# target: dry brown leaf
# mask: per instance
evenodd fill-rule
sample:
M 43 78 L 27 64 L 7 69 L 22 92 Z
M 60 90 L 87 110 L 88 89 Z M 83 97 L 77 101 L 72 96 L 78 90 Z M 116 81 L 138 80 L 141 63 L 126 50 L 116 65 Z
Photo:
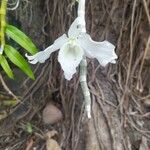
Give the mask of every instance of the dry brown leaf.
M 53 130 L 54 131 L 50 131 L 46 133 L 46 138 L 47 136 L 46 141 L 46 149 L 49 150 L 61 150 L 60 146 L 59 145 L 56 140 L 52 139 L 52 137 L 58 134 L 57 131 Z
M 27 143 L 27 145 L 26 150 L 32 150 L 34 141 L 33 141 L 32 137 Z
M 53 139 L 47 139 L 46 144 L 46 149 L 49 150 L 61 150 L 61 149 L 58 143 L 56 143 L 58 142 Z

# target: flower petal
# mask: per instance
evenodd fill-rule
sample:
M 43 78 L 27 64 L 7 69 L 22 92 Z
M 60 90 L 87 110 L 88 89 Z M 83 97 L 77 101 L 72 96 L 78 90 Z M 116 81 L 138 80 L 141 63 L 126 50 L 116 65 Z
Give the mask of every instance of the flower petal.
M 109 42 L 108 41 L 98 42 L 92 40 L 90 36 L 90 35 L 84 33 L 80 37 L 79 35 L 78 41 L 80 45 L 85 51 L 86 56 L 92 58 L 96 58 L 102 66 L 106 66 L 109 63 L 115 63 L 115 59 L 117 59 L 117 56 L 114 50 L 115 48 L 115 46 Z
M 61 36 L 57 39 L 56 39 L 52 45 L 48 47 L 43 51 L 41 51 L 32 56 L 28 56 L 26 53 L 25 55 L 28 59 L 31 64 L 36 64 L 38 62 L 43 63 L 50 57 L 51 53 L 57 50 L 61 47 L 62 47 L 62 45 L 68 41 L 68 39 L 66 35 L 67 34 L 64 34 Z
M 79 64 L 81 61 L 83 57 L 84 53 L 83 49 L 77 44 L 72 45 L 68 42 L 62 46 L 59 52 L 58 56 L 58 60 L 64 72 L 65 78 L 68 80 L 70 80 L 75 72 L 76 72 L 76 68 Z
M 68 31 L 68 36 L 70 37 L 74 37 L 74 38 L 78 37 L 78 36 L 81 32 L 85 32 L 85 20 L 84 22 L 83 18 L 79 17 L 77 17 L 73 22 L 70 27 Z

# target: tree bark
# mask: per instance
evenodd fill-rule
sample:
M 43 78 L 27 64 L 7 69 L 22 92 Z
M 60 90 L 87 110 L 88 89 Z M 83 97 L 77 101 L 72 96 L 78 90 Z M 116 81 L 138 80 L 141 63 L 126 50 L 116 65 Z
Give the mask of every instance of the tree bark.
M 79 84 L 78 72 L 70 82 L 64 80 L 63 74 L 57 60 L 57 54 L 53 54 L 51 58 L 44 64 L 38 66 L 36 71 L 37 79 L 32 84 L 29 80 L 25 84 L 28 88 L 23 87 L 25 90 L 23 102 L 14 110 L 12 114 L 1 123 L 0 132 L 11 132 L 6 128 L 6 124 L 11 121 L 15 124 L 20 120 L 24 119 L 28 121 L 33 119 L 38 110 L 42 109 L 46 102 L 45 99 L 47 98 L 59 103 L 64 114 L 64 119 L 62 124 L 59 124 L 60 146 L 66 150 L 144 150 L 144 146 L 148 149 L 150 145 L 149 141 L 150 139 L 149 132 L 150 126 L 149 117 L 150 97 L 149 98 L 150 86 L 148 79 L 150 78 L 149 63 L 150 58 L 148 53 L 144 56 L 148 42 L 149 23 L 149 19 L 147 10 L 150 4 L 148 1 L 134 0 L 135 1 L 128 0 L 124 1 L 118 0 L 86 0 L 86 11 L 87 31 L 94 39 L 100 41 L 107 40 L 116 45 L 116 51 L 119 58 L 116 65 L 109 65 L 105 68 L 103 68 L 98 64 L 96 60 L 88 60 L 88 85 L 90 89 L 92 101 L 92 117 L 89 121 L 85 116 L 83 98 Z M 19 22 L 20 22 L 23 30 L 31 36 L 40 49 L 50 45 L 54 40 L 65 32 L 67 33 L 69 26 L 76 16 L 77 2 L 70 0 L 65 1 L 63 0 L 39 0 L 37 1 L 31 0 L 27 2 L 24 1 L 20 3 L 19 7 L 12 16 Z M 144 62 L 141 73 L 139 72 L 141 65 L 143 58 Z M 13 117 L 17 114 L 20 117 Z M 24 109 L 20 111 L 22 105 Z M 11 124 L 9 129 L 13 127 Z M 53 127 L 57 129 L 57 125 Z

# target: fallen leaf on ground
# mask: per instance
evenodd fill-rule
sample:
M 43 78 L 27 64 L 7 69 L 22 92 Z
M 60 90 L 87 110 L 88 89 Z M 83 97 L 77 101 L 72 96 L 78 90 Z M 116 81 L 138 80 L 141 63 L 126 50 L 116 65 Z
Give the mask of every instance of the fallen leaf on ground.
M 28 142 L 27 140 L 27 143 L 26 150 L 32 150 L 34 141 L 31 137 Z
M 57 133 L 58 135 L 57 131 L 53 130 L 54 131 L 50 131 L 46 133 L 46 150 L 61 150 L 61 148 L 57 142 L 56 140 L 52 139 L 52 137 L 56 135 Z

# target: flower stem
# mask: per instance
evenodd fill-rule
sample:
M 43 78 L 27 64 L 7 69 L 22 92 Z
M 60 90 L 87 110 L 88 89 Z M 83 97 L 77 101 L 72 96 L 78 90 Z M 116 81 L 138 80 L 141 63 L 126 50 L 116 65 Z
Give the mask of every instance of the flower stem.
M 79 0 L 78 9 L 78 17 L 80 17 L 84 19 L 85 22 L 85 0 Z
M 85 104 L 85 109 L 87 113 L 88 118 L 91 118 L 91 99 L 89 89 L 87 83 L 87 62 L 85 57 L 84 57 L 81 62 L 80 65 L 80 82 L 82 90 L 84 96 Z
M 84 96 L 85 104 L 85 109 L 87 113 L 87 117 L 90 118 L 91 118 L 91 99 L 89 90 L 87 82 L 87 62 L 85 57 L 84 57 L 81 62 L 80 65 L 80 82 L 82 90 Z M 85 0 L 79 0 L 78 11 L 78 17 L 80 17 L 82 22 L 84 22 L 80 24 L 85 24 Z M 82 31 L 86 31 L 85 25 L 84 28 Z
M 2 54 L 4 49 L 5 43 L 5 33 L 6 19 L 6 14 L 7 4 L 8 0 L 2 0 L 0 10 L 0 35 L 1 47 L 0 54 Z

